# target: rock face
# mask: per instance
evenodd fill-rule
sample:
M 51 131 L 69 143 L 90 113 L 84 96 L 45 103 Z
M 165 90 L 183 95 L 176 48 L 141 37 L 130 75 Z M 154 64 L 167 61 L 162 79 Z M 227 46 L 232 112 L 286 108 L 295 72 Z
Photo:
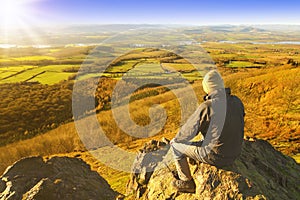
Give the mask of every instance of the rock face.
M 28 200 L 63 199 L 114 199 L 118 194 L 110 188 L 109 184 L 100 176 L 95 172 L 90 170 L 90 166 L 80 159 L 76 158 L 62 157 L 54 157 L 47 161 L 45 161 L 40 157 L 32 157 L 23 159 L 17 162 L 12 166 L 8 168 L 4 174 L 0 178 L 0 200 L 15 200 L 24 199 Z
M 133 192 L 136 193 L 136 197 L 139 198 L 144 194 L 147 188 L 147 185 L 155 169 L 162 160 L 164 155 L 166 155 L 169 149 L 169 141 L 165 139 L 161 142 L 153 140 L 152 140 L 145 144 L 143 148 L 141 149 L 140 150 L 138 155 L 135 160 L 134 164 L 132 168 L 133 172 L 131 175 L 131 178 L 127 185 L 127 193 L 129 194 Z
M 293 199 L 300 199 L 300 165 L 296 163 L 293 159 L 286 156 L 275 150 L 268 142 L 261 140 L 255 141 L 244 141 L 242 152 L 238 159 L 230 166 L 221 168 L 201 163 L 197 163 L 190 167 L 197 187 L 195 194 L 177 193 L 171 186 L 171 182 L 174 178 L 171 171 L 167 168 L 157 168 L 148 179 L 147 183 L 140 184 L 139 188 L 135 190 L 140 192 L 135 194 L 135 198 L 146 199 L 182 199 L 186 200 L 193 199 L 215 200 L 244 199 Z M 130 183 L 134 183 L 139 176 L 135 174 L 131 176 Z M 132 184 L 128 184 L 128 189 L 132 189 Z M 140 168 L 146 168 L 145 162 Z M 175 166 L 170 166 L 171 170 L 175 170 Z M 141 195 L 140 188 L 144 188 Z M 159 166 L 161 163 L 157 163 Z

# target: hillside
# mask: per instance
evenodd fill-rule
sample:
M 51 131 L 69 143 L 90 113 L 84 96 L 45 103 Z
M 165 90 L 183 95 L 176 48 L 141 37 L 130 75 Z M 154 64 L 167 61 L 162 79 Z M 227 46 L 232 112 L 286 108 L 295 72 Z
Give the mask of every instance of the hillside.
M 162 133 L 173 132 L 180 126 L 178 117 L 179 111 L 173 106 L 179 106 L 175 96 L 171 93 L 169 88 L 152 84 L 140 87 L 138 85 L 143 83 L 142 77 L 158 83 L 174 83 L 172 87 L 176 86 L 177 81 L 181 82 L 183 77 L 195 86 L 200 88 L 196 93 L 201 102 L 201 88 L 200 84 L 203 72 L 213 65 L 212 59 L 223 73 L 225 79 L 230 78 L 228 85 L 234 88 L 236 93 L 247 101 L 264 95 L 259 86 L 268 87 L 260 75 L 277 71 L 275 75 L 279 85 L 286 81 L 279 77 L 282 70 L 286 68 L 285 74 L 289 77 L 289 68 L 293 68 L 296 73 L 299 60 L 298 44 L 278 44 L 274 45 L 268 44 L 239 42 L 235 43 L 225 42 L 204 42 L 203 46 L 209 55 L 200 59 L 204 65 L 197 70 L 182 57 L 164 49 L 154 48 L 125 48 L 129 51 L 113 61 L 103 74 L 99 73 L 99 66 L 106 63 L 115 52 L 120 49 L 116 46 L 102 46 L 95 49 L 91 46 L 83 47 L 29 48 L 18 48 L 0 49 L 1 54 L 0 81 L 1 110 L 0 117 L 0 146 L 34 137 L 44 133 L 72 120 L 72 92 L 75 76 L 81 64 L 85 58 L 84 67 L 78 74 L 81 80 L 90 80 L 91 85 L 98 84 L 96 94 L 87 94 L 85 90 L 80 91 L 84 97 L 84 101 L 95 99 L 96 113 L 102 112 L 107 118 L 103 125 L 108 121 L 112 124 L 114 123 L 110 114 L 105 112 L 110 109 L 112 90 L 121 77 L 127 72 L 126 77 L 132 84 L 125 85 L 126 91 L 132 87 L 137 87 L 133 94 L 129 97 L 134 109 L 132 109 L 136 124 L 143 125 L 149 123 L 148 108 L 155 103 L 163 104 L 167 107 L 170 121 L 175 121 L 174 125 L 168 124 Z M 291 121 L 299 110 L 295 107 L 297 94 L 287 100 L 275 88 L 276 94 L 265 91 L 274 97 L 285 104 L 286 110 L 284 114 L 289 119 L 275 119 L 277 125 L 279 120 L 290 123 L 290 115 L 294 111 Z M 292 138 L 287 135 L 285 130 L 283 134 L 286 139 L 298 141 L 297 137 L 293 138 L 298 129 L 293 121 L 292 124 L 287 124 L 292 133 Z M 286 87 L 289 92 L 291 88 L 298 89 L 290 83 L 298 84 L 295 76 Z M 193 57 L 201 54 L 201 48 L 191 49 Z M 247 80 L 247 85 L 236 83 L 244 76 Z M 268 113 L 256 113 L 260 116 L 270 115 L 271 121 L 275 117 Z M 93 54 L 104 56 L 100 59 L 92 58 Z M 136 111 L 142 105 L 144 109 L 142 114 Z M 259 108 L 260 104 L 247 106 L 251 108 Z M 267 82 L 273 85 L 271 89 L 278 84 L 274 81 Z M 290 155 L 296 154 L 297 150 L 286 152 Z M 256 76 L 259 83 L 251 85 Z M 248 88 L 240 92 L 240 86 Z M 81 112 L 90 112 L 93 107 Z M 254 134 L 261 135 L 258 129 Z M 268 118 L 266 124 L 272 124 Z M 284 149 L 289 148 L 286 142 Z M 263 103 L 268 104 L 269 98 Z M 99 80 L 99 76 L 105 76 Z M 249 96 L 249 92 L 255 95 Z M 92 56 L 87 57 L 90 52 Z M 254 114 L 251 118 L 255 118 Z
M 246 110 L 246 125 L 245 132 L 246 136 L 253 138 L 260 138 L 268 141 L 278 150 L 282 152 L 286 155 L 292 156 L 299 161 L 299 137 L 300 133 L 299 124 L 299 87 L 297 75 L 300 69 L 287 65 L 282 67 L 262 69 L 242 69 L 232 72 L 231 69 L 224 68 L 220 68 L 227 86 L 231 87 L 232 93 L 237 95 L 243 100 Z M 56 154 L 65 155 L 73 157 L 80 157 L 90 164 L 92 169 L 96 171 L 107 180 L 114 190 L 124 194 L 126 189 L 125 187 L 126 183 L 129 178 L 129 174 L 120 172 L 106 166 L 96 159 L 89 155 L 77 134 L 74 123 L 70 122 L 41 135 L 35 136 L 34 138 L 17 142 L 0 147 L 0 168 L 1 174 L 10 165 L 19 159 L 30 156 L 50 156 Z M 138 124 L 147 124 L 148 108 L 152 105 L 156 103 L 162 104 L 167 111 L 168 117 L 164 129 L 158 134 L 152 137 L 143 139 L 133 138 L 121 131 L 114 122 L 111 111 L 109 110 L 101 110 L 97 115 L 102 127 L 109 139 L 126 151 L 131 151 L 135 152 L 151 139 L 159 139 L 164 136 L 170 139 L 173 138 L 180 125 L 180 112 L 178 102 L 172 91 L 164 90 L 157 88 L 147 88 L 136 92 L 136 100 L 132 102 L 132 115 Z M 203 94 L 200 81 L 192 84 L 200 100 Z M 289 95 L 290 103 L 286 104 L 287 95 Z M 162 91 L 156 93 L 151 91 Z
M 282 67 L 273 68 L 262 70 L 247 71 L 231 74 L 225 77 L 226 85 L 230 86 L 233 92 L 242 99 L 246 108 L 246 118 L 245 131 L 247 136 L 259 138 L 269 141 L 272 145 L 280 151 L 288 155 L 299 155 L 300 143 L 300 118 L 299 114 L 300 108 L 300 79 L 298 75 L 300 73 L 300 69 L 286 65 Z

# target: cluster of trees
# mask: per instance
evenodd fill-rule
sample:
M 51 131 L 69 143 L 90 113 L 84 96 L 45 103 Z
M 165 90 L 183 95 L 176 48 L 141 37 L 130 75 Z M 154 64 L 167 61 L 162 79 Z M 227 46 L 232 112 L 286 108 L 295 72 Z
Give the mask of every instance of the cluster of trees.
M 109 110 L 111 107 L 112 98 L 113 96 L 116 104 L 121 105 L 126 102 L 131 102 L 152 96 L 156 96 L 163 93 L 164 93 L 170 90 L 157 84 L 148 84 L 144 83 L 144 85 L 140 83 L 142 79 L 119 80 L 119 82 L 114 79 L 106 77 L 102 77 L 100 78 L 92 78 L 82 81 L 76 85 L 77 89 L 73 91 L 73 102 L 77 103 L 77 101 L 89 102 L 94 101 L 95 103 L 92 107 L 86 106 L 82 106 L 82 108 L 76 108 L 81 110 L 76 111 L 79 113 L 77 117 L 88 115 L 90 111 L 94 110 L 98 112 L 105 110 Z M 96 90 L 94 92 L 91 88 L 96 84 L 97 84 Z M 79 106 L 82 103 L 78 102 Z M 142 88 L 138 86 L 143 85 Z M 112 95 L 115 91 L 114 96 Z M 118 86 L 115 85 L 118 84 Z
M 23 83 L 0 84 L 0 94 L 1 98 L 0 111 L 1 109 L 0 118 L 0 144 L 2 145 L 33 136 L 39 133 L 55 128 L 60 124 L 72 118 L 72 83 L 66 82 L 50 86 L 37 83 L 33 83 L 21 82 Z
M 0 145 L 4 145 L 9 143 L 28 138 L 55 128 L 61 124 L 72 120 L 73 116 L 72 107 L 73 81 L 66 81 L 53 85 L 44 85 L 37 82 L 26 82 L 14 83 L 0 84 L 0 95 L 1 99 L 0 108 Z M 100 79 L 92 79 L 86 80 L 87 84 L 83 84 L 85 88 L 80 89 L 79 92 L 81 96 L 80 100 L 91 99 L 96 103 L 82 113 L 85 114 L 94 109 L 98 111 L 104 110 L 110 108 L 111 97 L 113 89 L 117 81 L 109 78 L 102 78 Z M 85 87 L 90 87 L 90 84 L 98 84 L 96 91 L 90 91 Z

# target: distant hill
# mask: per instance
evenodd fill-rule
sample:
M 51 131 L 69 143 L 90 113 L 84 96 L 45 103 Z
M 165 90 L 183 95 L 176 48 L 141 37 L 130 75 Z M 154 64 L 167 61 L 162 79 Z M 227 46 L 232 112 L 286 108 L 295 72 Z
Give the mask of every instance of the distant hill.
M 34 45 L 37 43 L 40 45 L 63 46 L 69 44 L 98 44 L 107 38 L 124 32 L 137 30 L 140 29 L 172 30 L 179 33 L 194 34 L 199 34 L 198 38 L 202 36 L 201 34 L 207 34 L 211 33 L 220 34 L 224 34 L 228 33 L 232 34 L 230 38 L 233 39 L 241 33 L 245 34 L 250 33 L 259 33 L 256 37 L 260 38 L 260 37 L 264 38 L 264 34 L 271 32 L 272 34 L 272 38 L 276 40 L 279 39 L 285 41 L 292 39 L 300 41 L 299 37 L 300 25 L 223 25 L 201 26 L 174 25 L 152 24 L 154 25 L 146 24 L 113 24 L 101 25 L 97 24 L 83 25 L 74 25 L 55 27 L 35 27 L 33 30 L 40 39 L 40 41 L 33 43 L 31 38 L 22 30 L 14 30 L 14 36 L 6 39 L 4 44 L 17 45 Z M 215 39 L 213 38 L 207 37 L 206 40 L 210 41 Z M 0 36 L 6 33 L 0 31 Z M 96 39 L 94 36 L 102 36 Z M 253 36 L 249 38 L 254 39 Z M 294 36 L 291 38 L 290 35 Z
M 264 27 L 258 28 L 256 28 L 252 26 L 240 26 L 224 25 L 221 25 L 217 26 L 201 26 L 188 29 L 184 30 L 184 32 L 189 33 L 200 33 L 210 32 L 229 33 L 239 33 L 256 32 L 266 32 L 266 30 L 262 28 Z
M 263 29 L 268 30 L 279 31 L 283 32 L 284 31 L 291 32 L 296 31 L 300 31 L 300 25 L 280 25 L 282 24 L 275 25 L 277 24 L 271 25 L 267 25 L 267 24 L 265 25 L 252 25 L 252 27 L 254 27 Z

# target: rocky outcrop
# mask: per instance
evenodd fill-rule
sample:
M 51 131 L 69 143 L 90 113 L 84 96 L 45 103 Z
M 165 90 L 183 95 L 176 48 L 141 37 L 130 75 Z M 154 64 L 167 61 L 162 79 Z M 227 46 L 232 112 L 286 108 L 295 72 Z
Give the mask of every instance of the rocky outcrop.
M 135 193 L 137 198 L 140 198 L 145 192 L 147 188 L 147 185 L 152 175 L 156 168 L 161 162 L 163 158 L 167 153 L 169 149 L 169 142 L 168 140 L 164 138 L 162 142 L 158 141 L 152 140 L 145 144 L 143 148 L 139 150 L 139 154 L 138 154 L 132 167 L 132 172 L 130 180 L 127 185 L 127 192 L 128 194 L 133 193 Z
M 110 188 L 109 184 L 98 174 L 90 169 L 90 166 L 80 159 L 76 158 L 62 157 L 54 157 L 46 161 L 44 161 L 42 157 L 31 157 L 20 160 L 6 170 L 6 171 L 0 178 L 0 200 L 15 200 L 24 199 L 28 200 L 63 199 L 114 199 L 118 194 Z
M 201 163 L 197 163 L 190 167 L 197 187 L 195 194 L 177 193 L 171 186 L 171 182 L 174 178 L 172 172 L 176 168 L 172 165 L 170 166 L 171 170 L 166 167 L 157 167 L 148 179 L 146 183 L 144 181 L 136 190 L 135 197 L 142 199 L 182 199 L 186 200 L 193 199 L 217 200 L 242 199 L 282 199 L 286 200 L 291 199 L 299 199 L 300 195 L 299 184 L 300 186 L 300 165 L 296 163 L 293 159 L 288 157 L 277 151 L 267 142 L 262 140 L 250 141 L 245 140 L 241 154 L 234 164 L 227 167 L 221 168 Z M 133 174 L 131 177 L 130 183 L 138 182 L 139 175 Z M 143 166 L 139 168 L 147 168 L 146 163 L 141 162 Z M 132 189 L 132 184 L 128 184 L 128 189 Z M 158 162 L 155 166 L 164 165 Z

